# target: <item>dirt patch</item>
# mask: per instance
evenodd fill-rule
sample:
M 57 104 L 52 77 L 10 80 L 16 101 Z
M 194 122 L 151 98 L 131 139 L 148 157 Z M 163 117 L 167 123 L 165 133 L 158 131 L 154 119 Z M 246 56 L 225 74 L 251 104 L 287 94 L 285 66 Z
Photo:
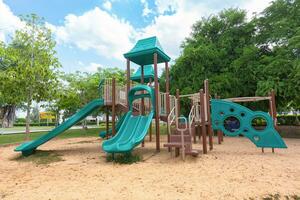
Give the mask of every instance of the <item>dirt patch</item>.
M 206 155 L 200 154 L 197 158 L 187 157 L 185 163 L 180 157 L 176 158 L 172 157 L 166 148 L 162 148 L 159 154 L 155 152 L 155 140 L 150 143 L 146 137 L 145 148 L 139 147 L 133 152 L 142 156 L 144 161 L 126 165 L 106 162 L 106 154 L 101 149 L 101 141 L 96 138 L 76 138 L 50 141 L 39 148 L 39 150 L 59 155 L 65 161 L 61 162 L 52 162 L 46 165 L 38 165 L 33 162 L 25 162 L 13 159 L 21 155 L 13 151 L 15 146 L 0 147 L 0 199 L 62 199 L 67 200 L 72 199 L 141 199 L 145 200 L 174 199 L 258 199 L 269 198 L 269 194 L 278 194 L 282 200 L 287 196 L 291 199 L 300 195 L 300 139 L 285 139 L 289 149 L 276 149 L 274 155 L 270 149 L 265 149 L 265 153 L 261 153 L 261 149 L 256 148 L 247 138 L 226 138 L 222 145 L 214 144 L 214 149 Z M 194 147 L 201 150 L 201 144 L 197 143 Z M 166 141 L 166 137 L 162 137 L 162 144 Z

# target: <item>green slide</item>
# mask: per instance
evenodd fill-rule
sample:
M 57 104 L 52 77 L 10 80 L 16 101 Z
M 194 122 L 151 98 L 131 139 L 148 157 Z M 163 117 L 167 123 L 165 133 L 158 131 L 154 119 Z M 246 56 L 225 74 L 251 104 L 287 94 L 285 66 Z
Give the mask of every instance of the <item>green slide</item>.
M 103 142 L 102 147 L 103 150 L 108 153 L 122 153 L 129 152 L 139 144 L 142 142 L 147 133 L 148 128 L 149 128 L 154 115 L 155 98 L 153 89 L 145 85 L 139 85 L 134 87 L 130 90 L 128 95 L 129 103 L 129 112 L 127 112 L 124 121 L 121 126 L 117 133 L 114 137 Z M 138 115 L 136 116 L 132 114 L 133 110 L 132 102 L 135 100 L 141 98 L 151 98 L 151 112 L 147 115 Z M 141 91 L 147 91 L 148 93 L 143 94 L 137 93 Z
M 71 127 L 75 124 L 83 119 L 92 112 L 96 109 L 104 105 L 104 100 L 102 99 L 97 99 L 92 101 L 71 117 L 63 123 L 46 134 L 35 140 L 23 143 L 14 150 L 17 151 L 22 151 L 22 154 L 26 156 L 31 154 L 34 153 L 35 149 L 39 146 L 45 143 L 63 132 Z
M 117 133 L 120 128 L 125 118 L 126 114 L 125 114 L 123 115 L 122 115 L 116 124 L 116 128 L 115 126 Z M 108 131 L 108 132 L 107 134 L 106 130 L 102 131 L 99 133 L 99 137 L 104 138 L 108 135 L 111 135 L 112 134 L 112 130 L 111 127 Z

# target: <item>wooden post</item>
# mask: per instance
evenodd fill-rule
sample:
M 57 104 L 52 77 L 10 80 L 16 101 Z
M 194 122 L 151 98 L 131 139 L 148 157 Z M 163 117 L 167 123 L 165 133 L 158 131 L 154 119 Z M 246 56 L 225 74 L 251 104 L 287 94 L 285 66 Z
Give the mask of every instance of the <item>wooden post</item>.
M 154 53 L 154 73 L 155 91 L 155 116 L 156 134 L 156 150 L 159 151 L 160 151 L 160 132 L 159 125 L 160 127 L 159 120 L 159 107 L 158 102 L 159 95 L 158 82 L 158 77 L 157 60 L 157 53 Z
M 169 79 L 169 73 L 168 62 L 165 62 L 165 74 L 166 78 L 165 76 L 166 84 L 166 113 L 167 117 L 169 116 L 170 112 L 170 98 L 169 94 L 170 96 L 169 87 L 170 86 Z M 167 122 L 167 141 L 169 144 L 170 140 L 169 125 Z M 172 149 L 168 148 L 169 151 L 172 151 L 170 150 Z
M 203 153 L 206 154 L 207 154 L 207 144 L 206 133 L 206 129 L 205 114 L 204 115 L 205 110 L 204 99 L 204 93 L 202 88 L 200 91 L 200 111 L 201 117 L 200 115 L 201 121 L 201 129 L 202 137 L 203 149 Z
M 177 114 L 178 116 L 176 117 L 180 117 L 180 94 L 179 89 L 176 89 L 176 93 L 177 105 Z
M 127 86 L 126 91 L 127 89 L 126 94 L 127 98 L 126 96 L 127 99 L 127 110 L 129 110 L 129 106 L 128 95 L 130 88 L 130 61 L 131 60 L 127 59 L 127 74 L 126 72 L 127 76 Z
M 213 148 L 213 134 L 211 125 L 212 125 L 211 121 L 210 104 L 209 86 L 209 84 L 207 78 L 204 82 L 204 86 L 206 98 L 206 104 L 207 110 L 206 108 L 207 114 L 206 112 L 207 116 L 207 130 L 209 137 L 209 149 L 212 150 Z
M 141 65 L 141 81 L 140 79 L 141 84 L 144 84 L 144 67 L 145 66 Z M 143 115 L 145 114 L 144 105 L 144 98 L 142 98 L 141 101 L 141 109 L 140 107 L 141 110 L 140 112 L 142 116 Z M 142 142 L 142 147 L 144 147 L 145 146 L 144 139 Z M 144 93 L 144 91 L 141 92 Z
M 271 93 L 271 98 L 272 114 L 273 114 L 272 117 L 274 121 L 274 126 L 276 130 L 278 130 L 277 119 L 277 112 L 275 98 L 275 92 L 272 88 Z
M 217 130 L 218 144 L 221 144 L 222 142 L 222 135 L 221 137 L 222 133 L 220 130 Z M 215 98 L 218 99 L 220 98 L 216 95 L 218 94 L 215 94 Z
M 149 132 L 149 141 L 152 142 L 152 120 L 151 122 Z M 149 84 L 151 87 L 152 79 L 153 78 L 150 78 L 149 80 Z M 151 106 L 153 106 L 152 104 Z
M 107 107 L 106 110 L 106 134 L 107 140 L 109 137 L 109 133 L 108 135 L 109 131 L 109 111 Z
M 116 132 L 115 128 L 116 108 L 115 110 L 116 105 L 116 83 L 115 78 L 112 78 L 112 136 L 114 136 Z

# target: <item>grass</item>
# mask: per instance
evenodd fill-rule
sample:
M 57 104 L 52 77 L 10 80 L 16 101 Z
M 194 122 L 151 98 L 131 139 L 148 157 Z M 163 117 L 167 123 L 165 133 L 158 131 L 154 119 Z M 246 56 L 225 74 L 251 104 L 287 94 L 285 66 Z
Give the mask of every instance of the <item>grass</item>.
M 121 164 L 132 164 L 137 162 L 142 161 L 142 157 L 136 154 L 132 154 L 130 151 L 130 153 L 118 154 L 110 154 L 106 157 L 106 161 L 109 162 L 113 162 Z
M 91 128 L 89 129 L 71 129 L 66 131 L 58 136 L 56 137 L 62 139 L 68 138 L 83 137 L 98 137 L 99 132 L 105 129 L 97 128 Z M 25 141 L 26 136 L 27 135 L 23 133 L 21 134 L 16 134 L 0 135 L 0 146 L 3 145 L 18 143 Z M 31 133 L 29 134 L 30 140 L 33 140 L 47 133 L 43 132 L 34 132 L 36 133 Z
M 13 159 L 15 160 L 25 162 L 32 162 L 38 165 L 45 165 L 56 162 L 63 161 L 62 156 L 58 154 L 50 151 L 43 151 L 37 150 L 35 154 L 26 157 L 22 155 L 16 158 Z
M 66 131 L 55 138 L 63 139 L 67 138 L 86 137 L 98 137 L 98 135 L 101 131 L 105 130 L 105 126 L 100 126 L 100 128 L 79 129 L 70 129 Z M 22 133 L 18 134 L 14 134 L 0 135 L 0 146 L 5 145 L 19 143 L 24 142 L 26 137 L 26 134 Z M 32 140 L 36 139 L 41 136 L 47 133 L 48 132 L 35 132 L 29 134 L 29 139 Z M 160 134 L 165 136 L 166 132 L 166 125 L 160 124 Z M 152 127 L 152 134 L 154 137 L 155 133 L 155 125 L 153 122 Z

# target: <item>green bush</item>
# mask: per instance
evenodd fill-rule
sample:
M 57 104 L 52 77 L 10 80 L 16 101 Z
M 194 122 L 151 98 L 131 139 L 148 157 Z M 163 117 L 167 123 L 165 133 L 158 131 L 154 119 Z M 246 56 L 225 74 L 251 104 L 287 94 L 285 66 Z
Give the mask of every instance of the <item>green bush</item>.
M 297 120 L 297 115 L 279 115 L 278 117 L 277 115 L 277 120 L 279 125 L 300 125 L 299 122 L 300 118 L 299 120 L 300 116 L 299 115 Z
M 138 162 L 142 160 L 141 156 L 133 154 L 130 152 L 126 153 L 118 154 L 111 154 L 106 157 L 107 162 L 113 162 L 121 164 L 132 164 Z
M 55 126 L 55 123 L 53 122 L 50 123 L 50 121 L 48 124 L 44 122 L 40 123 L 30 123 L 30 126 Z M 26 126 L 26 123 L 15 123 L 14 126 L 17 127 L 21 127 Z

